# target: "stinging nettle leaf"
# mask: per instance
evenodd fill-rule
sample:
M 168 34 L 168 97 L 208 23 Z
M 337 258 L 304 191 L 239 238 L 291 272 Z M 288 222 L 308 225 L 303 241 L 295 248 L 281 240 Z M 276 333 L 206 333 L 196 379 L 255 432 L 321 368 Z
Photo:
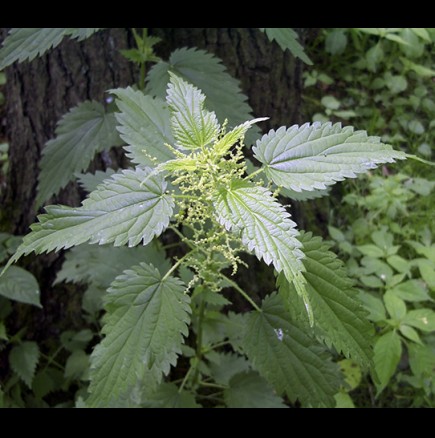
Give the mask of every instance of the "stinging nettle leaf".
M 178 77 L 170 72 L 170 82 L 167 89 L 167 96 L 166 100 L 169 106 L 171 113 L 171 124 L 176 143 L 181 149 L 195 149 L 204 147 L 216 140 L 219 132 L 219 125 L 215 113 L 204 110 L 205 95 L 197 88 Z
M 366 369 L 372 367 L 372 357 L 371 340 L 373 336 L 373 327 L 367 319 L 367 313 L 364 309 L 356 291 L 353 287 L 353 281 L 349 279 L 342 262 L 329 250 L 330 246 L 319 237 L 313 237 L 311 233 L 301 233 L 298 238 L 303 245 L 305 256 L 303 262 L 305 269 L 303 273 L 306 280 L 306 287 L 312 308 L 315 324 L 315 334 L 329 346 L 333 345 L 336 349 L 347 357 L 355 360 Z M 302 318 L 303 324 L 307 319 L 304 305 L 293 286 L 281 274 L 278 278 L 279 291 L 287 305 L 292 307 L 297 318 Z
M 256 186 L 252 183 L 245 181 L 232 181 L 230 188 L 222 187 L 214 197 L 214 204 L 218 222 L 227 229 L 240 234 L 242 242 L 249 251 L 253 251 L 259 259 L 264 261 L 268 265 L 272 263 L 278 272 L 283 271 L 288 280 L 303 287 L 304 280 L 301 273 L 304 269 L 301 259 L 305 256 L 300 249 L 302 245 L 296 238 L 298 234 L 295 223 L 289 219 L 290 215 L 272 196 L 271 192 L 265 188 Z
M 65 34 L 65 28 L 12 28 L 3 42 L 3 46 L 0 50 L 0 71 L 17 61 L 21 62 L 26 61 L 30 61 L 39 56 L 43 55 L 44 53 L 60 44 Z
M 39 348 L 36 342 L 32 341 L 25 341 L 20 344 L 13 347 L 9 354 L 9 362 L 12 369 L 26 384 L 30 389 L 35 374 L 36 368 L 39 358 Z
M 23 238 L 23 242 L 8 263 L 7 267 L 21 257 L 31 252 L 40 253 L 67 248 L 87 242 L 94 244 L 112 243 L 116 246 L 128 245 L 134 247 L 142 241 L 145 246 L 156 236 L 160 235 L 168 225 L 169 219 L 172 214 L 174 203 L 171 197 L 165 194 L 166 183 L 160 175 L 151 175 L 151 168 L 133 170 L 125 170 L 114 175 L 89 195 L 80 208 L 74 208 L 63 206 L 46 206 L 46 214 L 38 216 L 39 222 L 31 226 L 32 232 Z
M 224 399 L 228 408 L 285 408 L 287 407 L 281 398 L 276 395 L 269 383 L 255 372 L 251 371 L 247 372 L 239 373 L 232 377 L 229 383 L 229 388 L 224 391 Z
M 67 28 L 69 29 L 65 29 L 65 33 L 71 38 L 73 39 L 77 39 L 77 41 L 82 41 L 88 38 L 94 34 L 95 33 L 103 29 L 104 28 Z
M 380 163 L 392 163 L 399 159 L 405 159 L 405 153 L 394 150 L 388 145 L 381 143 L 379 137 L 369 137 L 365 131 L 356 131 L 350 126 L 342 128 L 341 124 L 337 123 L 333 125 L 329 122 L 322 124 L 317 122 L 312 124 L 307 123 L 301 126 L 295 125 L 289 128 L 281 127 L 277 131 L 271 130 L 258 141 L 253 149 L 256 158 L 263 163 L 267 177 L 279 186 L 299 192 L 303 191 L 324 190 L 330 185 L 347 178 L 354 178 L 358 174 L 377 167 Z
M 242 341 L 243 349 L 253 365 L 265 379 L 271 383 L 279 394 L 286 394 L 290 401 L 295 402 L 298 398 L 304 406 L 323 407 L 333 407 L 335 403 L 334 395 L 338 390 L 339 385 L 338 368 L 323 355 L 323 350 L 299 328 L 290 322 L 290 317 L 286 311 L 284 303 L 279 295 L 275 293 L 264 299 L 261 312 L 254 311 L 249 314 Z
M 165 99 L 167 87 L 170 78 L 169 72 L 173 73 L 192 84 L 203 92 L 207 97 L 205 105 L 209 111 L 214 111 L 221 122 L 227 119 L 231 128 L 243 123 L 247 120 L 252 118 L 252 110 L 247 101 L 247 97 L 242 93 L 239 82 L 228 73 L 221 60 L 213 55 L 202 50 L 184 48 L 173 51 L 167 63 L 162 61 L 154 65 L 150 70 L 147 79 L 146 93 L 155 96 Z M 246 142 L 252 144 L 259 136 L 258 127 L 254 127 L 246 133 Z
M 116 128 L 116 122 L 114 114 L 105 112 L 104 108 L 100 103 L 93 101 L 86 101 L 71 109 L 60 121 L 56 129 L 56 138 L 49 141 L 43 149 L 42 154 L 36 203 L 39 206 L 50 197 L 58 193 L 60 189 L 66 186 L 68 182 L 74 179 L 75 173 L 84 171 L 90 164 L 96 153 L 113 146 L 117 146 L 121 144 Z
M 30 61 L 39 56 L 41 56 L 49 50 L 59 45 L 65 36 L 81 41 L 87 38 L 101 29 L 99 28 L 12 28 L 3 42 L 3 46 L 0 50 L 0 70 L 1 70 L 17 61 L 21 62 L 26 61 Z
M 129 87 L 110 91 L 117 96 L 116 104 L 121 112 L 116 113 L 116 118 L 119 124 L 117 128 L 121 137 L 127 144 L 125 148 L 127 155 L 134 163 L 147 166 L 153 166 L 157 163 L 162 163 L 175 158 L 173 153 L 164 144 L 174 144 L 174 139 L 171 132 L 170 117 L 170 113 L 166 103 L 158 98 L 153 98 L 144 94 L 144 92 Z
M 90 396 L 87 401 L 89 407 L 104 407 L 130 396 L 137 385 L 142 383 L 147 387 L 160 383 L 163 375 L 168 375 L 171 366 L 175 365 L 183 342 L 183 337 L 187 337 L 190 320 L 190 297 L 184 293 L 186 287 L 179 279 L 169 276 L 162 277 L 158 270 L 151 265 L 141 263 L 117 277 L 110 287 L 105 306 L 107 313 L 104 318 L 103 332 L 106 336 L 91 355 L 91 373 Z
M 275 40 L 281 48 L 283 50 L 289 49 L 294 57 L 299 58 L 305 63 L 309 65 L 313 65 L 313 63 L 304 51 L 304 49 L 301 44 L 297 40 L 299 35 L 291 28 L 258 28 L 266 34 L 270 41 Z

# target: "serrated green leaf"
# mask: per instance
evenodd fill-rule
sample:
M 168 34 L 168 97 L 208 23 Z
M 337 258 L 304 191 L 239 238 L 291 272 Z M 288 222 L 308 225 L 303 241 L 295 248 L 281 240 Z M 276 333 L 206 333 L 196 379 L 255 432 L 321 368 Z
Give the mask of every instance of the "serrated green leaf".
M 251 120 L 239 125 L 229 132 L 224 135 L 214 146 L 214 149 L 218 154 L 223 155 L 238 141 L 242 141 L 247 131 L 255 124 L 262 121 L 268 120 L 268 118 L 264 117 L 262 118 L 258 118 Z
M 0 70 L 1 70 L 17 61 L 21 62 L 26 61 L 30 61 L 60 44 L 65 34 L 65 28 L 12 28 L 3 42 L 3 46 L 0 50 Z
M 12 28 L 3 42 L 3 46 L 0 50 L 0 71 L 15 62 L 31 61 L 38 56 L 41 56 L 49 50 L 59 45 L 65 36 L 82 41 L 101 29 L 99 28 Z
M 251 371 L 249 372 L 240 373 L 232 377 L 229 383 L 229 388 L 224 391 L 224 399 L 228 408 L 286 408 L 286 406 L 281 398 L 277 396 L 272 387 L 256 372 Z
M 293 56 L 301 59 L 305 63 L 309 65 L 313 65 L 313 63 L 306 54 L 301 44 L 297 41 L 298 35 L 293 29 L 289 28 L 260 28 L 261 31 L 265 32 L 270 41 L 275 40 L 281 48 L 283 50 L 289 49 Z
M 78 41 L 82 41 L 88 38 L 95 33 L 103 29 L 101 28 L 67 28 L 69 29 L 65 29 L 65 32 L 69 37 L 73 39 L 77 39 Z
M 215 113 L 204 110 L 205 95 L 197 88 L 170 72 L 170 82 L 167 89 L 167 96 L 166 100 L 169 106 L 171 113 L 171 121 L 172 131 L 178 147 L 191 150 L 203 148 L 216 140 L 219 132 L 219 125 Z
M 230 187 L 222 187 L 214 197 L 214 204 L 218 221 L 227 229 L 240 234 L 242 242 L 249 251 L 253 251 L 257 257 L 268 265 L 272 263 L 276 270 L 284 273 L 289 282 L 294 282 L 300 294 L 304 283 L 301 273 L 304 269 L 301 259 L 305 256 L 299 248 L 303 245 L 295 238 L 298 234 L 295 223 L 289 219 L 290 215 L 272 196 L 271 192 L 265 188 L 256 186 L 252 183 L 245 181 L 233 181 Z
M 8 263 L 7 267 L 21 257 L 33 251 L 38 254 L 47 251 L 59 250 L 84 243 L 98 244 L 113 243 L 115 247 L 127 244 L 132 247 L 143 241 L 144 246 L 167 227 L 174 205 L 172 198 L 165 194 L 166 184 L 160 175 L 151 175 L 151 169 L 136 168 L 135 170 L 125 170 L 113 176 L 89 195 L 80 208 L 74 208 L 63 206 L 46 206 L 46 214 L 38 216 L 39 222 L 31 226 L 32 232 L 23 238 L 23 242 Z
M 37 307 L 42 308 L 40 301 L 40 289 L 37 280 L 31 273 L 20 267 L 12 266 L 0 278 L 0 295 L 12 300 L 28 304 L 31 304 Z
M 39 358 L 39 348 L 36 342 L 30 341 L 25 341 L 20 344 L 13 347 L 9 354 L 9 362 L 12 369 L 26 384 L 30 389 L 31 387 L 33 378 L 35 374 L 36 368 Z
M 232 353 L 217 353 L 214 358 L 214 362 L 210 363 L 209 368 L 214 379 L 218 384 L 227 385 L 233 376 L 239 373 L 242 373 L 249 370 L 250 366 L 246 358 Z
M 255 156 L 264 166 L 266 175 L 277 185 L 300 192 L 304 190 L 311 191 L 318 189 L 322 190 L 333 184 L 346 178 L 354 178 L 358 174 L 377 167 L 380 163 L 391 163 L 398 159 L 405 159 L 405 153 L 393 150 L 389 145 L 380 143 L 379 137 L 368 137 L 365 131 L 356 131 L 350 126 L 343 128 L 340 123 L 333 125 L 329 122 L 322 124 L 317 122 L 312 124 L 296 125 L 289 128 L 281 127 L 277 131 L 271 130 L 258 141 L 253 149 Z
M 424 308 L 422 309 L 410 310 L 403 319 L 403 323 L 414 327 L 426 332 L 430 332 L 435 331 L 435 313 L 433 310 Z
M 352 287 L 353 283 L 347 275 L 342 262 L 329 250 L 330 246 L 319 237 L 313 237 L 311 233 L 301 233 L 298 238 L 303 246 L 305 255 L 303 262 L 305 269 L 303 273 L 306 280 L 306 288 L 312 308 L 315 324 L 315 332 L 318 337 L 326 342 L 329 347 L 332 345 L 346 356 L 355 360 L 365 369 L 370 368 L 372 364 L 372 356 L 371 341 L 373 334 L 373 328 L 367 319 L 367 315 L 358 296 L 358 292 Z M 295 308 L 296 314 L 305 320 L 304 304 L 293 287 L 281 274 L 278 278 L 279 292 L 283 297 L 284 301 Z
M 142 403 L 144 408 L 200 408 L 201 406 L 197 404 L 192 393 L 183 390 L 180 392 L 178 387 L 172 383 L 162 383 L 156 391 L 150 394 L 146 394 Z
M 95 174 L 89 173 L 81 174 L 83 173 L 76 173 L 75 175 L 80 185 L 85 191 L 89 193 L 95 190 L 97 186 L 101 184 L 112 175 L 116 172 L 113 169 L 109 168 L 104 171 L 96 171 Z
M 261 312 L 252 312 L 248 315 L 248 319 L 243 338 L 243 349 L 253 365 L 267 381 L 271 383 L 280 395 L 285 393 L 292 403 L 298 398 L 304 405 L 333 407 L 335 403 L 334 396 L 338 389 L 339 383 L 336 366 L 321 355 L 321 348 L 299 328 L 290 322 L 290 318 L 279 295 L 274 293 L 266 298 L 263 303 Z
M 247 120 L 252 118 L 252 110 L 247 101 L 247 97 L 241 92 L 239 81 L 230 76 L 223 65 L 221 60 L 213 55 L 202 50 L 184 48 L 176 50 L 171 54 L 168 62 L 161 61 L 152 67 L 147 77 L 147 85 L 145 93 L 165 99 L 167 86 L 169 79 L 169 71 L 189 82 L 199 89 L 207 96 L 206 107 L 209 111 L 214 111 L 221 122 L 227 119 L 231 128 L 243 123 Z M 259 130 L 255 127 L 247 133 L 246 138 L 247 143 L 252 144 L 258 136 Z
M 121 112 L 116 113 L 116 118 L 119 124 L 117 128 L 121 137 L 127 144 L 125 148 L 127 155 L 133 163 L 148 166 L 153 166 L 157 163 L 162 163 L 174 158 L 174 154 L 164 144 L 174 144 L 174 139 L 171 132 L 170 117 L 170 113 L 166 103 L 158 98 L 153 98 L 144 94 L 144 92 L 129 87 L 110 91 L 117 96 L 116 104 Z
M 41 170 L 39 175 L 38 190 L 36 204 L 39 206 L 53 195 L 58 193 L 60 189 L 66 186 L 68 182 L 74 179 L 74 173 L 86 170 L 96 153 L 113 146 L 121 144 L 116 129 L 116 122 L 114 114 L 105 112 L 104 108 L 100 103 L 93 101 L 86 101 L 71 109 L 60 121 L 56 129 L 56 138 L 48 141 L 42 152 L 42 157 L 39 165 Z
M 159 383 L 164 375 L 168 374 L 171 366 L 175 365 L 183 340 L 183 336 L 187 336 L 190 319 L 190 298 L 184 293 L 185 287 L 181 281 L 173 277 L 162 277 L 158 270 L 151 265 L 141 263 L 116 278 L 108 292 L 105 306 L 107 313 L 104 318 L 103 332 L 106 336 L 91 355 L 91 383 L 89 389 L 91 394 L 86 403 L 90 406 L 107 406 L 129 395 L 132 390 L 145 379 L 148 386 Z
M 379 395 L 387 385 L 391 378 L 394 374 L 401 357 L 402 351 L 401 339 L 395 331 L 391 331 L 379 337 L 374 347 L 374 356 L 373 358 L 376 372 L 379 379 L 379 383 L 376 383 L 378 393 Z

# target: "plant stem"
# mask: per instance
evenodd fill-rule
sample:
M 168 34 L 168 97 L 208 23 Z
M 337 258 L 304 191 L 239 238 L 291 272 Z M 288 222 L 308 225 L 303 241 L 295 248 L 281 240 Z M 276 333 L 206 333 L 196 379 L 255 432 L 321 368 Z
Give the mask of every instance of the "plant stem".
M 262 311 L 260 307 L 255 303 L 243 289 L 241 289 L 239 285 L 235 282 L 223 274 L 219 275 L 225 280 L 238 292 L 259 312 L 261 312 Z
M 196 364 L 193 377 L 193 386 L 195 386 L 198 380 L 199 374 L 199 364 L 202 358 L 202 342 L 203 328 L 202 326 L 205 309 L 205 301 L 201 300 L 199 311 L 198 320 L 197 336 L 196 345 Z
M 191 373 L 195 367 L 196 370 L 196 363 L 195 365 L 191 365 L 186 374 L 178 390 L 179 393 L 181 393 L 189 378 Z
M 197 250 L 195 249 L 193 249 L 193 250 L 187 253 L 176 262 L 167 272 L 164 276 L 161 281 L 163 282 L 164 281 L 181 265 L 185 258 Z
M 252 173 L 248 175 L 244 178 L 246 180 L 254 178 L 257 174 L 262 173 L 264 170 L 264 168 L 260 168 L 258 169 Z
M 211 383 L 210 383 L 203 381 L 198 381 L 199 385 L 206 387 L 214 388 L 216 389 L 220 389 L 224 390 L 228 388 L 227 386 Z

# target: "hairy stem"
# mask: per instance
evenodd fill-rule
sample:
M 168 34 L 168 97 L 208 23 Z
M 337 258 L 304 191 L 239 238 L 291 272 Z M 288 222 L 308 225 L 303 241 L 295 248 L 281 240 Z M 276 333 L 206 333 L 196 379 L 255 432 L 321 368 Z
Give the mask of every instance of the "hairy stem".
M 238 292 L 258 311 L 261 312 L 261 309 L 249 296 L 238 284 L 223 274 L 219 275 L 227 282 Z

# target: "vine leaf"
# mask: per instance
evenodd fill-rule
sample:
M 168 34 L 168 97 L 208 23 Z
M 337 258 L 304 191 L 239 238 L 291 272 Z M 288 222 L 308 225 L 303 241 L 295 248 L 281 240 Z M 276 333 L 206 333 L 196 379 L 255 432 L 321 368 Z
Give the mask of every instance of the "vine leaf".
M 291 323 L 283 301 L 277 293 L 273 293 L 263 301 L 261 312 L 255 311 L 250 313 L 245 328 L 242 344 L 243 349 L 253 365 L 265 379 L 271 383 L 279 395 L 286 394 L 290 401 L 295 402 L 298 398 L 304 406 L 323 407 L 333 407 L 335 403 L 334 395 L 338 390 L 339 384 L 338 369 L 333 363 L 323 357 L 321 346 L 317 344 L 300 329 Z
M 312 124 L 307 123 L 301 126 L 295 125 L 289 128 L 281 127 L 277 131 L 271 130 L 258 141 L 253 149 L 255 156 L 264 166 L 265 173 L 275 184 L 297 192 L 305 191 L 322 190 L 333 184 L 346 178 L 354 178 L 358 174 L 377 167 L 380 163 L 391 163 L 398 159 L 405 159 L 405 153 L 394 150 L 388 145 L 381 143 L 379 137 L 369 137 L 365 131 L 356 131 L 350 126 L 342 128 L 341 124 L 337 123 L 333 125 L 329 122 L 322 124 L 317 122 Z
M 116 118 L 119 124 L 118 128 L 121 138 L 128 144 L 125 148 L 127 155 L 134 163 L 147 166 L 153 166 L 157 163 L 162 163 L 174 158 L 174 154 L 164 144 L 174 144 L 174 139 L 171 132 L 170 117 L 170 113 L 166 103 L 158 98 L 153 98 L 144 94 L 142 91 L 127 87 L 128 88 L 112 90 L 111 93 L 117 96 L 116 103 L 120 111 L 116 114 Z
M 270 41 L 275 40 L 281 48 L 283 50 L 289 49 L 293 56 L 301 59 L 305 63 L 309 65 L 313 65 L 313 63 L 304 51 L 304 49 L 301 44 L 297 41 L 298 35 L 293 29 L 289 28 L 259 28 L 266 34 Z
M 352 288 L 353 282 L 348 277 L 341 261 L 329 249 L 329 245 L 322 241 L 321 237 L 313 237 L 311 233 L 301 233 L 299 239 L 304 248 L 305 257 L 303 261 L 305 269 L 303 273 L 306 280 L 306 288 L 312 307 L 315 324 L 315 334 L 329 346 L 333 346 L 347 357 L 355 360 L 363 367 L 367 369 L 372 366 L 372 352 L 371 343 L 373 336 L 373 328 L 367 318 L 367 313 L 358 297 L 358 292 Z M 281 273 L 278 278 L 279 292 L 282 296 L 285 303 L 294 310 L 290 313 L 307 325 L 307 319 L 304 305 L 292 284 L 288 282 Z
M 147 85 L 145 93 L 165 99 L 168 84 L 170 79 L 169 71 L 192 84 L 203 92 L 207 96 L 206 107 L 209 111 L 214 111 L 221 123 L 227 118 L 230 129 L 252 118 L 252 110 L 247 101 L 247 97 L 242 92 L 238 81 L 228 74 L 221 60 L 213 55 L 202 50 L 190 48 L 182 48 L 174 51 L 170 56 L 168 62 L 161 61 L 153 66 L 150 70 L 147 77 Z M 246 140 L 250 145 L 260 136 L 258 127 L 254 127 L 246 134 Z
M 9 362 L 12 369 L 26 384 L 30 388 L 31 388 L 39 358 L 39 348 L 36 342 L 32 341 L 25 341 L 20 344 L 12 348 L 9 354 Z
M 266 264 L 272 264 L 278 272 L 282 271 L 289 282 L 293 282 L 299 294 L 303 297 L 307 310 L 310 316 L 310 305 L 304 286 L 305 280 L 302 274 L 304 267 L 302 261 L 304 254 L 300 249 L 302 245 L 297 238 L 298 233 L 295 223 L 289 219 L 290 215 L 272 196 L 271 192 L 265 188 L 259 187 L 248 181 L 234 180 L 229 187 L 222 187 L 214 197 L 214 204 L 218 222 L 228 230 L 239 233 L 243 244 L 249 251 L 253 251 L 259 259 L 263 259 Z
M 162 177 L 158 175 L 150 175 L 151 169 L 136 168 L 135 170 L 125 170 L 120 173 L 115 174 L 101 185 L 84 200 L 80 208 L 74 208 L 63 206 L 46 206 L 46 213 L 38 216 L 39 222 L 31 226 L 32 232 L 23 238 L 23 242 L 9 261 L 6 268 L 16 261 L 22 256 L 34 252 L 38 254 L 82 244 L 88 241 L 92 244 L 97 244 L 113 243 L 115 247 L 123 245 L 136 246 L 142 241 L 145 246 L 156 236 L 160 235 L 168 225 L 174 206 L 172 198 L 165 194 L 166 184 Z
M 171 366 L 175 365 L 183 342 L 183 336 L 187 336 L 190 319 L 190 298 L 184 293 L 185 289 L 184 284 L 179 279 L 169 276 L 162 277 L 158 270 L 151 265 L 141 263 L 116 278 L 108 291 L 105 307 L 107 312 L 104 318 L 103 332 L 106 336 L 91 355 L 90 394 L 86 405 L 93 407 L 109 406 L 130 397 L 136 387 L 146 380 L 146 388 L 160 383 L 163 375 L 168 375 Z
M 170 81 L 167 91 L 167 101 L 171 114 L 171 125 L 177 146 L 187 149 L 196 149 L 204 147 L 216 140 L 219 132 L 219 125 L 214 112 L 205 111 L 204 107 L 205 95 L 197 88 L 178 77 L 170 72 Z
M 60 28 L 12 28 L 3 42 L 3 46 L 0 50 L 0 71 L 17 61 L 21 62 L 26 61 L 30 61 L 39 56 L 41 56 L 49 50 L 58 46 L 67 34 L 71 38 L 76 38 L 80 41 L 87 38 L 100 29 L 98 28 L 76 28 L 72 29 Z
M 56 138 L 48 141 L 42 152 L 36 205 L 39 206 L 53 195 L 57 194 L 70 181 L 74 179 L 75 173 L 84 171 L 90 164 L 96 153 L 114 146 L 119 146 L 121 142 L 116 130 L 116 122 L 114 114 L 105 112 L 104 108 L 100 103 L 93 101 L 86 101 L 71 109 L 60 121 L 56 129 Z

